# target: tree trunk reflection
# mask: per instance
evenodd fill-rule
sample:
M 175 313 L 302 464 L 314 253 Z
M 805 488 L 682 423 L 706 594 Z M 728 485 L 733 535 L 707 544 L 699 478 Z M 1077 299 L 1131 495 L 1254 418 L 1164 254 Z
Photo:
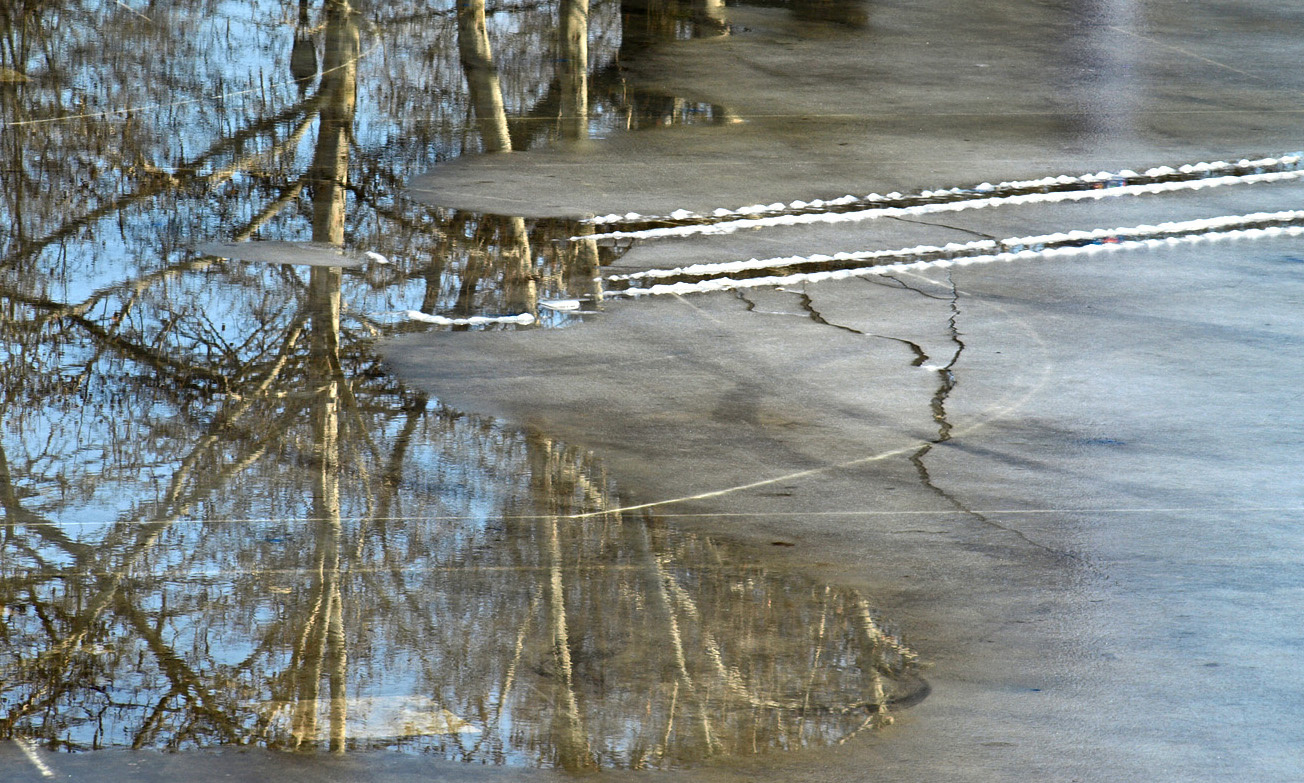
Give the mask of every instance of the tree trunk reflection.
M 571 140 L 587 139 L 588 113 L 588 38 L 589 0 L 561 0 L 559 5 L 558 46 L 558 78 L 561 85 L 561 102 L 560 109 L 562 137 Z
M 341 503 L 340 499 L 342 366 L 340 357 L 341 267 L 312 267 L 309 276 L 307 307 L 310 329 L 308 387 L 311 391 L 313 445 L 312 456 L 312 520 L 316 527 L 312 610 L 306 620 L 299 670 L 293 735 L 295 748 L 316 743 L 320 682 L 328 680 L 328 746 L 333 753 L 345 750 L 347 726 L 347 656 L 341 592 Z M 337 246 L 344 246 L 349 153 L 356 101 L 356 81 L 359 38 L 354 13 L 346 1 L 328 0 L 325 11 L 325 50 L 321 88 L 323 97 L 317 146 L 313 164 L 313 241 Z
M 480 132 L 483 151 L 488 152 L 508 151 L 512 149 L 503 97 L 497 69 L 494 63 L 486 25 L 484 0 L 459 0 L 457 7 L 458 48 L 469 94 Z

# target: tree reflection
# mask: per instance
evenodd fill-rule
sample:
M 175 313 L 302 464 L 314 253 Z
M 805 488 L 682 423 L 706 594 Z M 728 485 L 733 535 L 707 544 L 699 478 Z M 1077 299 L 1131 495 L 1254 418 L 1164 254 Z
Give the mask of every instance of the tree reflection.
M 859 594 L 743 563 L 720 541 L 674 532 L 650 518 L 601 511 L 619 502 L 607 481 L 583 454 L 532 431 L 509 443 L 485 424 L 413 414 L 393 441 L 391 459 L 430 426 L 497 470 L 526 477 L 526 485 L 499 497 L 493 513 L 456 515 L 421 482 L 391 489 L 377 461 L 344 449 L 346 441 L 385 430 L 352 431 L 345 422 L 362 411 L 346 403 L 349 385 L 324 355 L 311 394 L 309 426 L 278 433 L 286 441 L 301 432 L 312 438 L 285 488 L 306 501 L 297 519 L 234 519 L 232 502 L 210 501 L 208 514 L 185 520 L 172 505 L 156 519 L 117 523 L 74 543 L 55 526 L 25 513 L 6 527 L 0 595 L 7 615 L 0 664 L 4 670 L 2 729 L 72 749 L 115 745 L 179 748 L 216 744 L 258 744 L 288 748 L 404 747 L 458 759 L 582 768 L 598 766 L 672 766 L 721 754 L 831 743 L 888 718 L 892 705 L 921 695 L 912 653 L 882 629 Z M 384 492 L 390 500 L 361 515 L 345 514 Z M 233 474 L 215 486 L 238 489 L 242 477 Z
M 593 24 L 612 24 L 620 10 L 573 0 L 541 7 L 519 35 L 548 45 L 520 48 L 487 96 L 477 92 L 466 52 L 490 54 L 484 4 L 435 16 L 429 7 L 397 2 L 375 12 L 379 33 L 344 0 L 327 0 L 283 20 L 237 4 L 176 3 L 148 24 L 115 3 L 83 3 L 84 16 L 56 18 L 66 3 L 16 2 L 0 8 L 0 65 L 25 76 L 0 90 L 5 178 L 0 255 L 0 660 L 0 736 L 30 736 L 59 748 L 257 745 L 285 749 L 403 747 L 462 759 L 568 767 L 671 766 L 717 754 L 831 743 L 888 718 L 891 706 L 921 693 L 912 653 L 878 624 L 859 595 L 740 562 L 720 541 L 678 533 L 652 518 L 619 513 L 615 488 L 588 456 L 537 432 L 521 433 L 446 409 L 385 377 L 369 347 L 374 336 L 414 327 L 383 314 L 406 309 L 464 314 L 536 311 L 541 296 L 599 296 L 598 269 L 611 255 L 591 241 L 557 242 L 585 231 L 573 223 L 495 217 L 421 207 L 401 198 L 401 184 L 432 148 L 457 155 L 470 109 L 486 150 L 551 139 L 509 132 L 508 116 L 544 116 L 557 135 L 577 141 L 611 98 L 617 41 L 588 52 Z M 386 255 L 395 263 L 358 270 L 225 261 L 189 250 L 210 238 L 311 242 Z M 413 57 L 402 79 L 367 38 L 381 34 L 411 52 L 413 16 L 426 36 L 445 19 L 441 60 Z M 263 51 L 285 51 L 278 84 L 228 65 Z M 523 50 L 564 54 L 521 61 Z M 107 56 L 100 35 L 121 39 Z
M 457 5 L 458 47 L 470 97 L 480 131 L 483 148 L 486 152 L 508 151 L 512 148 L 507 123 L 506 110 L 497 71 L 492 54 L 486 25 L 484 0 L 463 0 Z
M 589 0 L 561 0 L 559 9 L 557 70 L 561 96 L 560 109 L 562 137 L 569 140 L 581 140 L 587 138 L 588 113 L 588 66 Z

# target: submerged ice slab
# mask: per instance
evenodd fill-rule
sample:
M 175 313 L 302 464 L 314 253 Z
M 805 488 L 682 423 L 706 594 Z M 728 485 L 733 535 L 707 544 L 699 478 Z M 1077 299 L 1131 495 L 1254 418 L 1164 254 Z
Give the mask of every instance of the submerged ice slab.
M 213 256 L 247 262 L 325 267 L 357 267 L 368 261 L 383 263 L 373 258 L 380 255 L 373 252 L 357 253 L 324 243 L 265 240 L 264 241 L 210 242 L 195 245 L 196 254 Z

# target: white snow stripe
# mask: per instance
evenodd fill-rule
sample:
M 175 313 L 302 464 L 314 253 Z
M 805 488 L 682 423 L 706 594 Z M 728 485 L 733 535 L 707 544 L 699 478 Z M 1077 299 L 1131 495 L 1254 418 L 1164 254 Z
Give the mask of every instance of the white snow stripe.
M 772 286 L 780 286 L 929 269 L 1024 260 L 1033 260 L 1088 255 L 1099 253 L 1239 239 L 1304 236 L 1304 226 L 1278 226 L 1278 227 L 1219 230 L 1175 236 L 1120 240 L 1114 243 L 1056 247 L 1037 250 L 1030 249 L 943 259 L 915 261 L 847 269 L 769 276 L 736 280 L 726 276 L 690 283 L 657 284 L 642 288 L 631 288 L 606 292 L 611 297 L 636 297 L 654 295 L 679 295 Z M 1114 229 L 1112 233 L 1126 234 L 1130 229 Z
M 534 323 L 536 319 L 534 315 L 527 313 L 510 316 L 476 316 L 464 318 L 452 318 L 436 315 L 431 315 L 408 309 L 404 313 L 410 321 L 448 326 L 501 324 L 499 323 L 527 325 Z
M 1195 180 L 1118 186 L 1110 188 L 983 197 L 959 201 L 898 207 L 877 207 L 841 213 L 810 213 L 730 220 L 711 224 L 678 226 L 577 236 L 571 239 L 599 240 L 606 239 L 645 239 L 727 234 L 746 229 L 828 223 L 856 222 L 887 217 L 912 216 L 963 211 L 997 206 L 1031 204 L 1046 204 L 1205 189 L 1233 185 L 1279 182 L 1304 178 L 1304 170 L 1247 175 L 1214 177 Z
M 1120 179 L 1132 179 L 1143 176 L 1151 178 L 1181 174 L 1200 174 L 1237 168 L 1262 168 L 1297 165 L 1304 157 L 1304 151 L 1251 160 L 1243 158 L 1235 162 L 1220 161 L 1186 164 L 1177 168 L 1162 166 L 1149 169 L 1142 175 L 1130 169 L 1092 174 L 1048 176 L 1036 179 L 1008 181 L 993 185 L 987 182 L 969 189 L 954 187 L 920 191 L 916 196 L 925 198 L 979 191 L 1010 190 L 1078 184 L 1092 184 Z M 754 205 L 735 209 L 716 209 L 708 214 L 679 209 L 665 216 L 640 214 L 633 212 L 622 215 L 612 214 L 590 218 L 582 222 L 597 225 L 607 225 L 624 222 L 643 222 L 657 220 L 700 220 L 796 209 L 819 208 L 865 201 L 900 198 L 902 194 L 894 193 L 884 196 L 874 193 L 862 198 L 850 195 L 830 200 L 794 201 L 789 204 Z
M 708 264 L 698 264 L 671 269 L 655 269 L 620 275 L 612 275 L 605 279 L 611 282 L 690 276 L 723 275 L 756 269 L 777 268 L 800 264 L 865 260 L 907 256 L 917 256 L 978 250 L 1042 245 L 1109 238 L 1122 234 L 1131 239 L 1147 236 L 1214 230 L 1255 223 L 1297 221 L 1304 220 L 1304 209 L 1168 222 L 1124 228 L 1082 230 L 993 240 L 980 240 L 964 243 L 952 243 L 942 246 L 922 245 L 903 249 L 837 253 L 830 255 L 790 256 Z

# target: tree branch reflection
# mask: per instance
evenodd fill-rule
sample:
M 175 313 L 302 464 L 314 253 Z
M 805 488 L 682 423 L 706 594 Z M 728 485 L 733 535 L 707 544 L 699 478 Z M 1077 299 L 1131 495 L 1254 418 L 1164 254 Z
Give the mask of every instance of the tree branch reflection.
M 0 281 L 0 737 L 29 736 L 57 748 L 251 746 L 304 750 L 411 749 L 464 760 L 563 767 L 671 767 L 722 754 L 830 743 L 883 720 L 922 691 L 911 652 L 875 618 L 861 595 L 749 563 L 718 540 L 677 532 L 654 518 L 610 512 L 579 522 L 572 515 L 621 507 L 617 489 L 590 456 L 539 432 L 520 432 L 448 409 L 384 376 L 369 346 L 371 335 L 414 328 L 385 312 L 538 313 L 541 297 L 599 298 L 598 269 L 617 252 L 590 241 L 557 242 L 585 231 L 573 223 L 480 215 L 423 207 L 403 199 L 402 184 L 431 148 L 456 154 L 472 110 L 484 149 L 502 151 L 561 138 L 577 142 L 612 115 L 635 112 L 616 65 L 620 36 L 590 36 L 596 27 L 619 25 L 620 7 L 576 0 L 506 10 L 522 21 L 513 69 L 495 70 L 484 3 L 467 3 L 453 17 L 403 3 L 376 12 L 407 52 L 436 52 L 397 65 L 363 56 L 368 24 L 344 0 L 325 0 L 280 23 L 234 2 L 215 23 L 205 3 L 172 3 L 170 24 L 132 26 L 105 61 L 93 23 L 54 25 L 23 2 L 0 12 L 3 66 L 31 73 L 30 81 L 0 91 L 6 172 Z M 198 257 L 188 248 L 211 237 L 303 241 L 388 256 L 391 268 L 296 267 Z M 286 88 L 259 90 L 225 67 L 269 29 L 282 38 Z M 165 43 L 175 52 L 150 79 L 139 79 L 141 61 Z M 683 102 L 641 115 L 633 124 L 688 118 Z M 417 150 L 409 157 L 378 149 L 375 126 Z M 77 80 L 93 65 L 103 65 L 104 94 Z M 547 133 L 509 133 L 517 119 L 534 117 Z M 92 23 L 112 16 L 94 2 L 85 10 Z M 258 100 L 186 98 L 259 92 Z M 443 47 L 426 41 L 444 23 Z M 59 103 L 82 90 L 85 106 Z

